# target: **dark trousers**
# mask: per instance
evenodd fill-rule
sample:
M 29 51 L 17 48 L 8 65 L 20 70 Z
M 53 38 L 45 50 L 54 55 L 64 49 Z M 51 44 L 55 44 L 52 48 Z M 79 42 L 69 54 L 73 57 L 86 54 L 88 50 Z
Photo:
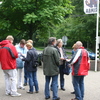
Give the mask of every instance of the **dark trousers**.
M 35 71 L 36 72 L 32 71 L 28 71 L 29 84 L 29 89 L 30 87 L 29 91 L 32 92 L 34 92 L 34 88 L 33 88 L 35 85 L 35 91 L 38 92 L 39 90 L 37 77 L 37 72 Z
M 24 84 L 27 84 L 28 82 L 28 73 L 25 67 L 24 68 Z
M 57 99 L 58 97 L 58 75 L 54 75 L 56 76 L 45 76 L 45 96 L 46 98 L 50 96 L 50 88 L 49 87 L 50 81 L 52 78 L 52 88 L 53 96 L 53 100 Z
M 64 88 L 64 75 L 63 71 L 64 65 L 60 65 L 59 67 L 60 75 L 60 88 Z
M 78 100 L 83 100 L 84 96 L 84 76 L 73 76 L 73 83 L 75 91 L 75 95 Z

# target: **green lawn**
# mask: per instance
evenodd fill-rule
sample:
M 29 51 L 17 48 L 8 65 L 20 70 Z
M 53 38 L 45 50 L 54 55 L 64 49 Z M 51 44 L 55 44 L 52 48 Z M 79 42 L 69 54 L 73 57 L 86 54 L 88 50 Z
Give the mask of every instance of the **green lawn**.
M 35 46 L 36 50 L 40 50 L 43 51 L 44 49 L 44 47 L 36 47 Z

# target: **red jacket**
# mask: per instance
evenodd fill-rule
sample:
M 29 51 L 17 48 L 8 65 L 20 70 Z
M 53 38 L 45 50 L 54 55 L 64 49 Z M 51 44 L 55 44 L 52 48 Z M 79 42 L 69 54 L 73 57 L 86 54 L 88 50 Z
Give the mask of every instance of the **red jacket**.
M 0 58 L 1 68 L 4 70 L 16 69 L 16 59 L 18 56 L 18 54 L 14 45 L 8 40 L 2 40 L 4 41 L 0 42 L 0 46 L 1 46 L 2 49 L 0 49 Z M 13 53 L 15 57 L 14 59 L 6 48 L 2 48 L 3 47 L 9 47 Z
M 75 54 L 71 63 L 72 65 L 73 63 L 72 71 L 72 75 L 77 76 L 87 75 L 90 68 L 89 58 L 88 53 L 86 49 L 83 48 L 85 47 L 81 47 L 81 48 L 77 50 Z

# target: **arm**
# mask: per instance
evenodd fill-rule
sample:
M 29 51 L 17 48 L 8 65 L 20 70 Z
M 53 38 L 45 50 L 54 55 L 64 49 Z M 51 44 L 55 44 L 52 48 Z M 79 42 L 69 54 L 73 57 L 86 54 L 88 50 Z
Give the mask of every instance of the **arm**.
M 60 55 L 59 54 L 57 50 L 54 50 L 54 59 L 56 63 L 57 66 L 59 66 Z
M 30 52 L 28 50 L 26 58 L 24 56 L 22 60 L 28 62 L 30 62 L 32 60 Z
M 79 58 L 81 53 L 81 49 L 78 49 L 78 50 L 72 58 L 70 62 L 70 64 L 74 64 L 78 59 Z

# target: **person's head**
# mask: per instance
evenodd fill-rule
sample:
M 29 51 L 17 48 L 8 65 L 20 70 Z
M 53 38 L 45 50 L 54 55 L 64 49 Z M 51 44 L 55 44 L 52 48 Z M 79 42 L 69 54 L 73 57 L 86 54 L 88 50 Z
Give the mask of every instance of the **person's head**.
M 33 40 L 29 39 L 28 41 L 27 39 L 27 43 L 29 43 L 33 44 Z
M 14 39 L 12 35 L 8 35 L 6 38 L 6 40 L 9 40 L 12 44 L 14 40 Z
M 50 37 L 48 41 L 48 44 L 51 45 L 56 45 L 56 38 L 54 37 Z
M 76 43 L 71 47 L 75 50 L 77 49 Z
M 76 48 L 79 48 L 83 46 L 82 42 L 81 41 L 77 41 L 76 44 Z
M 27 42 L 29 43 L 26 44 L 27 49 L 29 50 L 33 48 L 33 47 L 32 43 Z
M 25 39 L 22 39 L 20 42 L 20 47 L 23 48 L 24 48 L 24 47 L 26 43 Z
M 57 42 L 57 44 L 55 44 L 59 47 L 62 47 L 63 46 L 63 42 L 62 39 L 58 39 Z

